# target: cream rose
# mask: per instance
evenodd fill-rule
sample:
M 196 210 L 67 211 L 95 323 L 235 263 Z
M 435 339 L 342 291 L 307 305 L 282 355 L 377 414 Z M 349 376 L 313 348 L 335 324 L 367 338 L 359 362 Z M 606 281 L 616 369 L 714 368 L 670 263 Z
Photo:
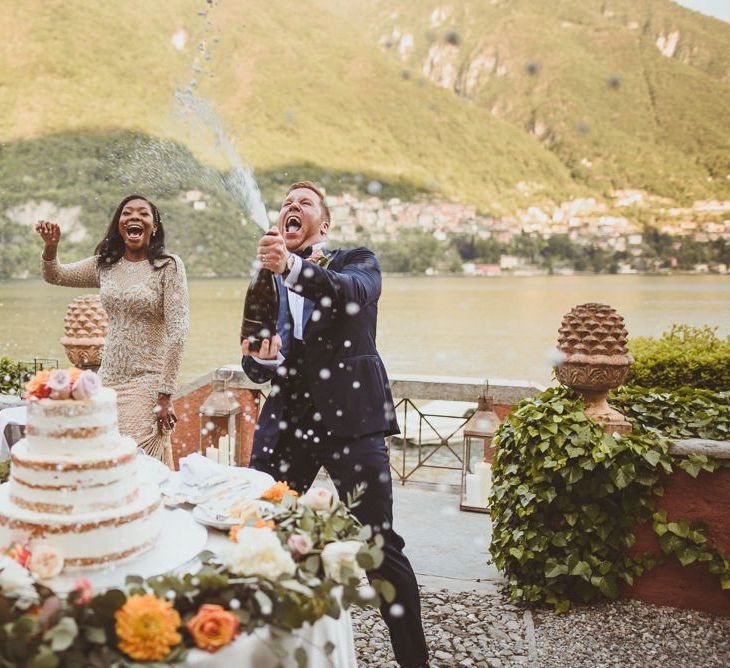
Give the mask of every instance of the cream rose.
M 29 572 L 14 560 L 7 556 L 1 554 L 0 559 L 0 591 L 5 597 L 17 599 L 16 604 L 18 608 L 25 609 L 39 602 L 39 597 L 37 592 L 34 587 L 34 582 L 33 578 Z
M 101 382 L 97 374 L 90 370 L 84 370 L 79 376 L 73 385 L 72 394 L 73 398 L 77 400 L 87 400 L 97 393 L 101 388 Z
M 286 542 L 295 558 L 304 556 L 310 553 L 313 548 L 313 543 L 311 539 L 308 535 L 298 534 L 291 534 Z
M 33 547 L 28 567 L 32 574 L 39 579 L 46 579 L 54 577 L 62 572 L 64 564 L 64 560 L 59 550 L 49 545 L 40 544 Z
M 365 571 L 358 563 L 356 557 L 363 545 L 360 541 L 341 541 L 327 544 L 322 551 L 321 557 L 325 573 L 329 577 L 338 582 L 342 583 L 345 581 L 343 569 L 349 569 L 353 575 L 347 577 L 355 577 L 359 579 L 365 575 Z
M 71 396 L 71 375 L 69 371 L 64 369 L 54 369 L 50 374 L 47 386 L 50 391 L 50 399 L 60 400 L 67 399 Z
M 315 511 L 321 511 L 328 510 L 332 507 L 333 501 L 333 494 L 328 490 L 321 487 L 312 487 L 299 500 L 299 502 Z
M 296 571 L 296 565 L 290 553 L 284 549 L 275 532 L 268 528 L 242 527 L 237 534 L 237 542 L 230 544 L 227 550 L 221 555 L 224 565 L 233 573 L 244 576 L 259 576 L 269 579 L 275 579 L 284 574 L 291 575 Z

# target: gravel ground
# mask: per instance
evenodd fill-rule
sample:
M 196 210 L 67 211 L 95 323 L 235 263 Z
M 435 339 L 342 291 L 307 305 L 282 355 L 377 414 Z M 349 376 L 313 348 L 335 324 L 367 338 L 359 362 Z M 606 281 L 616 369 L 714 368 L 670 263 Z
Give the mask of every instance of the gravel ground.
M 472 666 L 480 668 L 502 668 L 528 665 L 528 655 L 522 609 L 508 603 L 500 595 L 470 592 L 455 592 L 421 589 L 421 596 L 424 630 L 431 655 L 431 666 Z M 351 611 L 354 628 L 355 645 L 359 666 L 396 667 L 387 629 L 378 610 L 352 607 Z
M 730 665 L 730 619 L 692 611 L 650 605 L 636 601 L 627 600 L 596 606 L 578 608 L 562 616 L 542 611 L 533 613 L 539 666 L 546 668 L 561 666 L 599 668 L 617 666 L 643 668 L 724 668 Z
M 528 610 L 508 603 L 502 596 L 495 594 L 421 589 L 424 628 L 431 655 L 431 667 L 470 666 L 481 668 L 507 668 L 513 666 L 548 668 L 606 668 L 615 666 L 625 668 L 724 668 L 730 665 L 730 619 L 691 611 L 653 606 L 635 601 L 625 601 L 579 608 L 560 616 L 546 610 Z M 351 608 L 358 666 L 396 668 L 386 628 L 377 610 L 355 608 Z

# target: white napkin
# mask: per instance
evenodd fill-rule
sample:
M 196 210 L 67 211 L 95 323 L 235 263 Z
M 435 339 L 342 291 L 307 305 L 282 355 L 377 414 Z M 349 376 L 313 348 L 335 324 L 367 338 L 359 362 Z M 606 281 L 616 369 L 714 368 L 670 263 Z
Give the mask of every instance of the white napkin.
M 215 478 L 224 476 L 230 468 L 219 464 L 199 453 L 194 453 L 179 460 L 180 472 L 180 477 L 183 483 L 190 486 L 201 486 Z

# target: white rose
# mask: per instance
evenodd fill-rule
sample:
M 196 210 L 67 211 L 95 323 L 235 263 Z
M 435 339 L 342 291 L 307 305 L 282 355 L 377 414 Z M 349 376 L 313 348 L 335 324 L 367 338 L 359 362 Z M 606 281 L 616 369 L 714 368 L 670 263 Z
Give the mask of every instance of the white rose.
M 35 577 L 39 579 L 46 579 L 54 577 L 60 574 L 64 566 L 64 560 L 59 550 L 50 545 L 42 544 L 38 544 L 33 547 L 28 565 L 28 568 Z
M 341 541 L 327 544 L 322 551 L 321 556 L 325 574 L 337 582 L 343 583 L 345 580 L 342 572 L 345 568 L 350 570 L 355 578 L 359 579 L 366 574 L 364 570 L 358 563 L 356 557 L 363 545 L 360 541 Z
M 315 511 L 329 510 L 332 506 L 333 500 L 333 494 L 328 490 L 321 487 L 310 488 L 298 501 L 304 505 Z
M 274 531 L 267 528 L 244 527 L 237 532 L 237 542 L 231 544 L 221 556 L 224 564 L 228 570 L 235 574 L 246 576 L 259 576 L 269 579 L 275 579 L 284 574 L 293 575 L 296 569 L 296 565 L 290 553 L 283 547 Z
M 29 572 L 19 564 L 8 556 L 2 555 L 0 558 L 0 591 L 5 597 L 17 599 L 16 605 L 18 608 L 25 609 L 39 602 L 39 597 L 34 587 L 34 582 L 33 578 Z

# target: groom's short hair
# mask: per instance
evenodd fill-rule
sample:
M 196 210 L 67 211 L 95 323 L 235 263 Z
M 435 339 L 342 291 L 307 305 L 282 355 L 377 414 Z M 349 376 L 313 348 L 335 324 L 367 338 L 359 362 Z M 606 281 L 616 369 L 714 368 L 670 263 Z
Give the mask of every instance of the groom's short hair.
M 301 181 L 293 184 L 289 187 L 286 194 L 288 194 L 297 189 L 307 189 L 313 192 L 318 196 L 324 216 L 325 222 L 331 222 L 331 216 L 329 208 L 326 202 L 324 193 L 311 181 Z

